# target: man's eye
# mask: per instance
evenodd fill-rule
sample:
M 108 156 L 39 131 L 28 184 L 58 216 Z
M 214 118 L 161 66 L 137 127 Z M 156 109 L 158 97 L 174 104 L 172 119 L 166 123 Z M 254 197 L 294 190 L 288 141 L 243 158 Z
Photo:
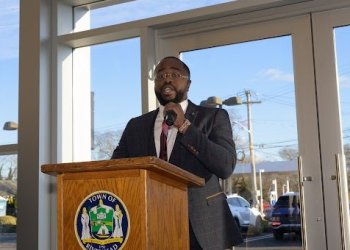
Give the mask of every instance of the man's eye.
M 177 73 L 165 73 L 157 75 L 155 79 L 158 80 L 163 80 L 169 77 L 169 78 L 173 79 L 186 78 L 188 77 L 181 75 L 183 74 Z

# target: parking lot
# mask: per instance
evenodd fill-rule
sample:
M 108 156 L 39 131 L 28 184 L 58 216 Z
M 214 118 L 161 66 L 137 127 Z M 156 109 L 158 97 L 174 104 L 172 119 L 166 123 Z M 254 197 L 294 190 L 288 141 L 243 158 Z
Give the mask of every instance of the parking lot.
M 0 236 L 0 249 L 3 250 L 16 250 L 16 234 L 14 233 L 1 233 Z

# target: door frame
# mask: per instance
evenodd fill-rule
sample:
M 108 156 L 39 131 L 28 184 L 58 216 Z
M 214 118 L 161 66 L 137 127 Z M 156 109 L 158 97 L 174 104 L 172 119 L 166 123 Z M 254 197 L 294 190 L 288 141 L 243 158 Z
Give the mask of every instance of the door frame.
M 300 191 L 304 201 L 302 205 L 303 219 L 303 249 L 326 249 L 327 243 L 324 221 L 322 179 L 319 144 L 318 125 L 318 120 L 315 84 L 311 24 L 311 15 L 301 15 L 295 17 L 281 18 L 265 21 L 249 18 L 244 21 L 235 16 L 226 18 L 211 20 L 201 23 L 188 24 L 157 30 L 156 35 L 156 57 L 157 61 L 168 55 L 178 56 L 181 52 L 193 50 L 257 40 L 288 35 L 292 36 L 293 55 L 296 104 L 296 112 L 298 129 L 299 159 Z
M 315 70 L 319 115 L 319 124 L 322 166 L 323 166 L 324 199 L 325 208 L 328 244 L 329 249 L 350 249 L 349 235 L 349 212 L 348 185 L 346 169 L 346 164 L 343 147 L 342 138 L 342 130 L 340 106 L 340 100 L 336 63 L 335 39 L 334 28 L 342 26 L 350 25 L 350 8 L 346 8 L 336 10 L 320 12 L 312 15 L 315 57 Z M 342 242 L 341 246 L 335 242 Z

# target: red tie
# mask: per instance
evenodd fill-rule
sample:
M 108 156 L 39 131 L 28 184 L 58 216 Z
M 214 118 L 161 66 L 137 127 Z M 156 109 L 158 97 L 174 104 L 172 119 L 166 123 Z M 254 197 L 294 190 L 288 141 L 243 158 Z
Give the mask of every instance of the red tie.
M 162 131 L 160 137 L 160 151 L 159 158 L 166 161 L 168 160 L 167 157 L 167 140 L 168 130 L 169 128 L 167 124 L 163 120 L 162 127 Z

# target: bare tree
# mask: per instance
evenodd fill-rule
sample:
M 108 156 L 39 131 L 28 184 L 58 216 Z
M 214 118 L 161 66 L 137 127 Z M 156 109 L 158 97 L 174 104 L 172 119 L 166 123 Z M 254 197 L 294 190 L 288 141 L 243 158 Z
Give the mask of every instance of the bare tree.
M 9 173 L 11 176 L 11 180 L 15 180 L 17 177 L 17 155 L 6 155 L 0 157 L 0 180 L 9 179 L 6 177 L 9 177 Z
M 344 151 L 346 162 L 347 168 L 350 168 L 350 144 L 345 144 L 344 147 Z
M 97 160 L 101 160 L 110 159 L 113 153 L 113 151 L 118 143 L 122 134 L 122 130 L 118 130 L 120 131 L 109 131 L 101 133 L 95 133 L 95 146 L 93 152 L 93 158 Z
M 236 113 L 234 110 L 230 109 L 229 111 L 228 109 L 229 116 L 231 123 L 232 129 L 233 139 L 235 143 L 237 155 L 237 160 L 241 163 L 246 163 L 250 162 L 249 155 L 249 153 L 247 153 L 248 147 L 248 141 L 244 140 L 245 136 L 242 136 L 242 133 L 247 133 L 247 131 L 244 131 L 244 129 L 242 125 L 238 125 L 241 123 L 236 122 L 242 118 L 238 115 Z
M 286 148 L 281 149 L 279 152 L 280 157 L 284 160 L 292 160 L 297 158 L 298 154 L 298 150 L 297 150 L 293 148 L 286 147 Z

